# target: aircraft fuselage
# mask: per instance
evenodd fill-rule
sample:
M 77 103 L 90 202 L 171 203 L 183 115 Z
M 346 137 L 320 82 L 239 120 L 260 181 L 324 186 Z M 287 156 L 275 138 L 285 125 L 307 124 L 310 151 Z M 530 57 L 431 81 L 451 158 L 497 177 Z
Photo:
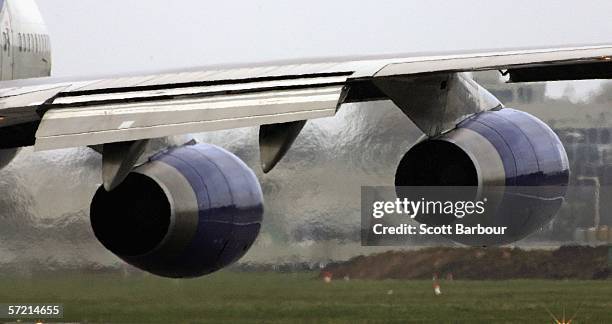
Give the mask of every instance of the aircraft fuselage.
M 9 80 L 49 76 L 51 72 L 51 47 L 50 38 L 45 24 L 34 0 L 0 0 L 0 80 Z

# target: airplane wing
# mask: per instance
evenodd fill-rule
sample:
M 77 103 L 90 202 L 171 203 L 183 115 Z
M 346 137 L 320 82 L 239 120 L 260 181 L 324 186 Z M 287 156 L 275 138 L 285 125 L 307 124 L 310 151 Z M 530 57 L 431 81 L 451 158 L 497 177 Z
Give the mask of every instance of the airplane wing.
M 612 45 L 478 52 L 474 53 L 361 58 L 340 60 L 332 59 L 311 63 L 273 64 L 227 68 L 208 68 L 152 74 L 82 80 L 67 80 L 48 78 L 0 82 L 0 149 L 34 145 L 36 150 L 43 150 L 129 141 L 183 134 L 261 125 L 276 124 L 333 116 L 342 103 L 389 99 L 375 85 L 374 80 L 395 77 L 408 77 L 470 71 L 499 70 L 509 74 L 511 82 L 518 82 L 612 78 Z

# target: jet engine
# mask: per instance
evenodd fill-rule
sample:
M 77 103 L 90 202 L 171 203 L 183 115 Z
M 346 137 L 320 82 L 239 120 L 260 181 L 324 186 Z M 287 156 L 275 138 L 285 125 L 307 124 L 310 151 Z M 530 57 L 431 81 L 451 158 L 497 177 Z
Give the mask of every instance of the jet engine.
M 479 217 L 424 219 L 416 218 L 422 223 L 437 225 L 447 225 L 460 223 L 467 226 L 475 225 L 501 227 L 508 227 L 504 235 L 450 235 L 451 240 L 470 245 L 495 245 L 511 243 L 521 239 L 541 228 L 553 218 L 563 202 L 569 180 L 569 163 L 564 147 L 555 133 L 544 123 L 532 115 L 512 109 L 504 109 L 480 113 L 462 122 L 453 130 L 437 137 L 420 142 L 409 150 L 399 164 L 395 179 L 398 196 L 403 195 L 401 188 L 425 186 L 455 188 L 457 192 L 471 192 L 471 199 L 488 199 L 487 207 L 490 211 Z
M 90 214 L 93 231 L 101 243 L 109 250 L 131 265 L 160 276 L 176 278 L 198 277 L 218 270 L 236 261 L 244 255 L 254 242 L 260 230 L 263 213 L 263 196 L 258 180 L 250 168 L 237 157 L 225 150 L 212 145 L 198 144 L 171 149 L 154 156 L 147 163 L 134 169 L 119 187 L 109 192 L 100 187 L 92 200 Z

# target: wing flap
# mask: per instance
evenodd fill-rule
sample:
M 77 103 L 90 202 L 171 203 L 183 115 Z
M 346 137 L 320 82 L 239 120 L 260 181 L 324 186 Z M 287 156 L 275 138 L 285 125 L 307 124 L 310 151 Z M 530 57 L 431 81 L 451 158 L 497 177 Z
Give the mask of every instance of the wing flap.
M 274 90 L 254 94 L 226 95 L 178 100 L 174 99 L 151 102 L 104 104 L 86 108 L 72 108 L 50 109 L 43 117 L 36 134 L 35 150 L 45 150 L 161 137 L 175 135 L 287 122 L 334 116 L 343 86 L 337 85 L 312 89 L 290 90 Z

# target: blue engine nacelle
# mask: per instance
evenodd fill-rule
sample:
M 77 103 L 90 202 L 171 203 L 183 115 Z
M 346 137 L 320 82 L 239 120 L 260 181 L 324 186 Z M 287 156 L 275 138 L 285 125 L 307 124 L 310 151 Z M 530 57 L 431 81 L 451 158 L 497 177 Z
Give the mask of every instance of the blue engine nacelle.
M 450 236 L 453 240 L 470 245 L 496 245 L 514 242 L 523 238 L 539 229 L 550 221 L 558 211 L 564 199 L 569 181 L 569 165 L 567 155 L 561 142 L 555 133 L 542 121 L 524 112 L 506 108 L 496 111 L 484 112 L 467 119 L 458 125 L 456 129 L 441 136 L 418 143 L 404 156 L 397 169 L 395 183 L 397 187 L 419 186 L 469 188 L 474 188 L 480 197 L 495 198 L 489 204 L 495 210 L 481 217 L 473 217 L 460 220 L 454 217 L 442 218 L 437 221 L 420 219 L 421 223 L 445 225 L 459 222 L 463 224 L 502 227 L 508 228 L 504 235 L 476 235 Z
M 109 193 L 103 187 L 99 188 L 92 200 L 90 214 L 92 227 L 96 236 L 105 247 L 131 265 L 160 276 L 176 278 L 198 277 L 218 270 L 236 261 L 246 253 L 255 240 L 260 230 L 263 213 L 263 196 L 258 180 L 250 168 L 232 153 L 213 145 L 199 144 L 172 149 L 154 156 L 149 162 L 133 170 L 121 185 Z

